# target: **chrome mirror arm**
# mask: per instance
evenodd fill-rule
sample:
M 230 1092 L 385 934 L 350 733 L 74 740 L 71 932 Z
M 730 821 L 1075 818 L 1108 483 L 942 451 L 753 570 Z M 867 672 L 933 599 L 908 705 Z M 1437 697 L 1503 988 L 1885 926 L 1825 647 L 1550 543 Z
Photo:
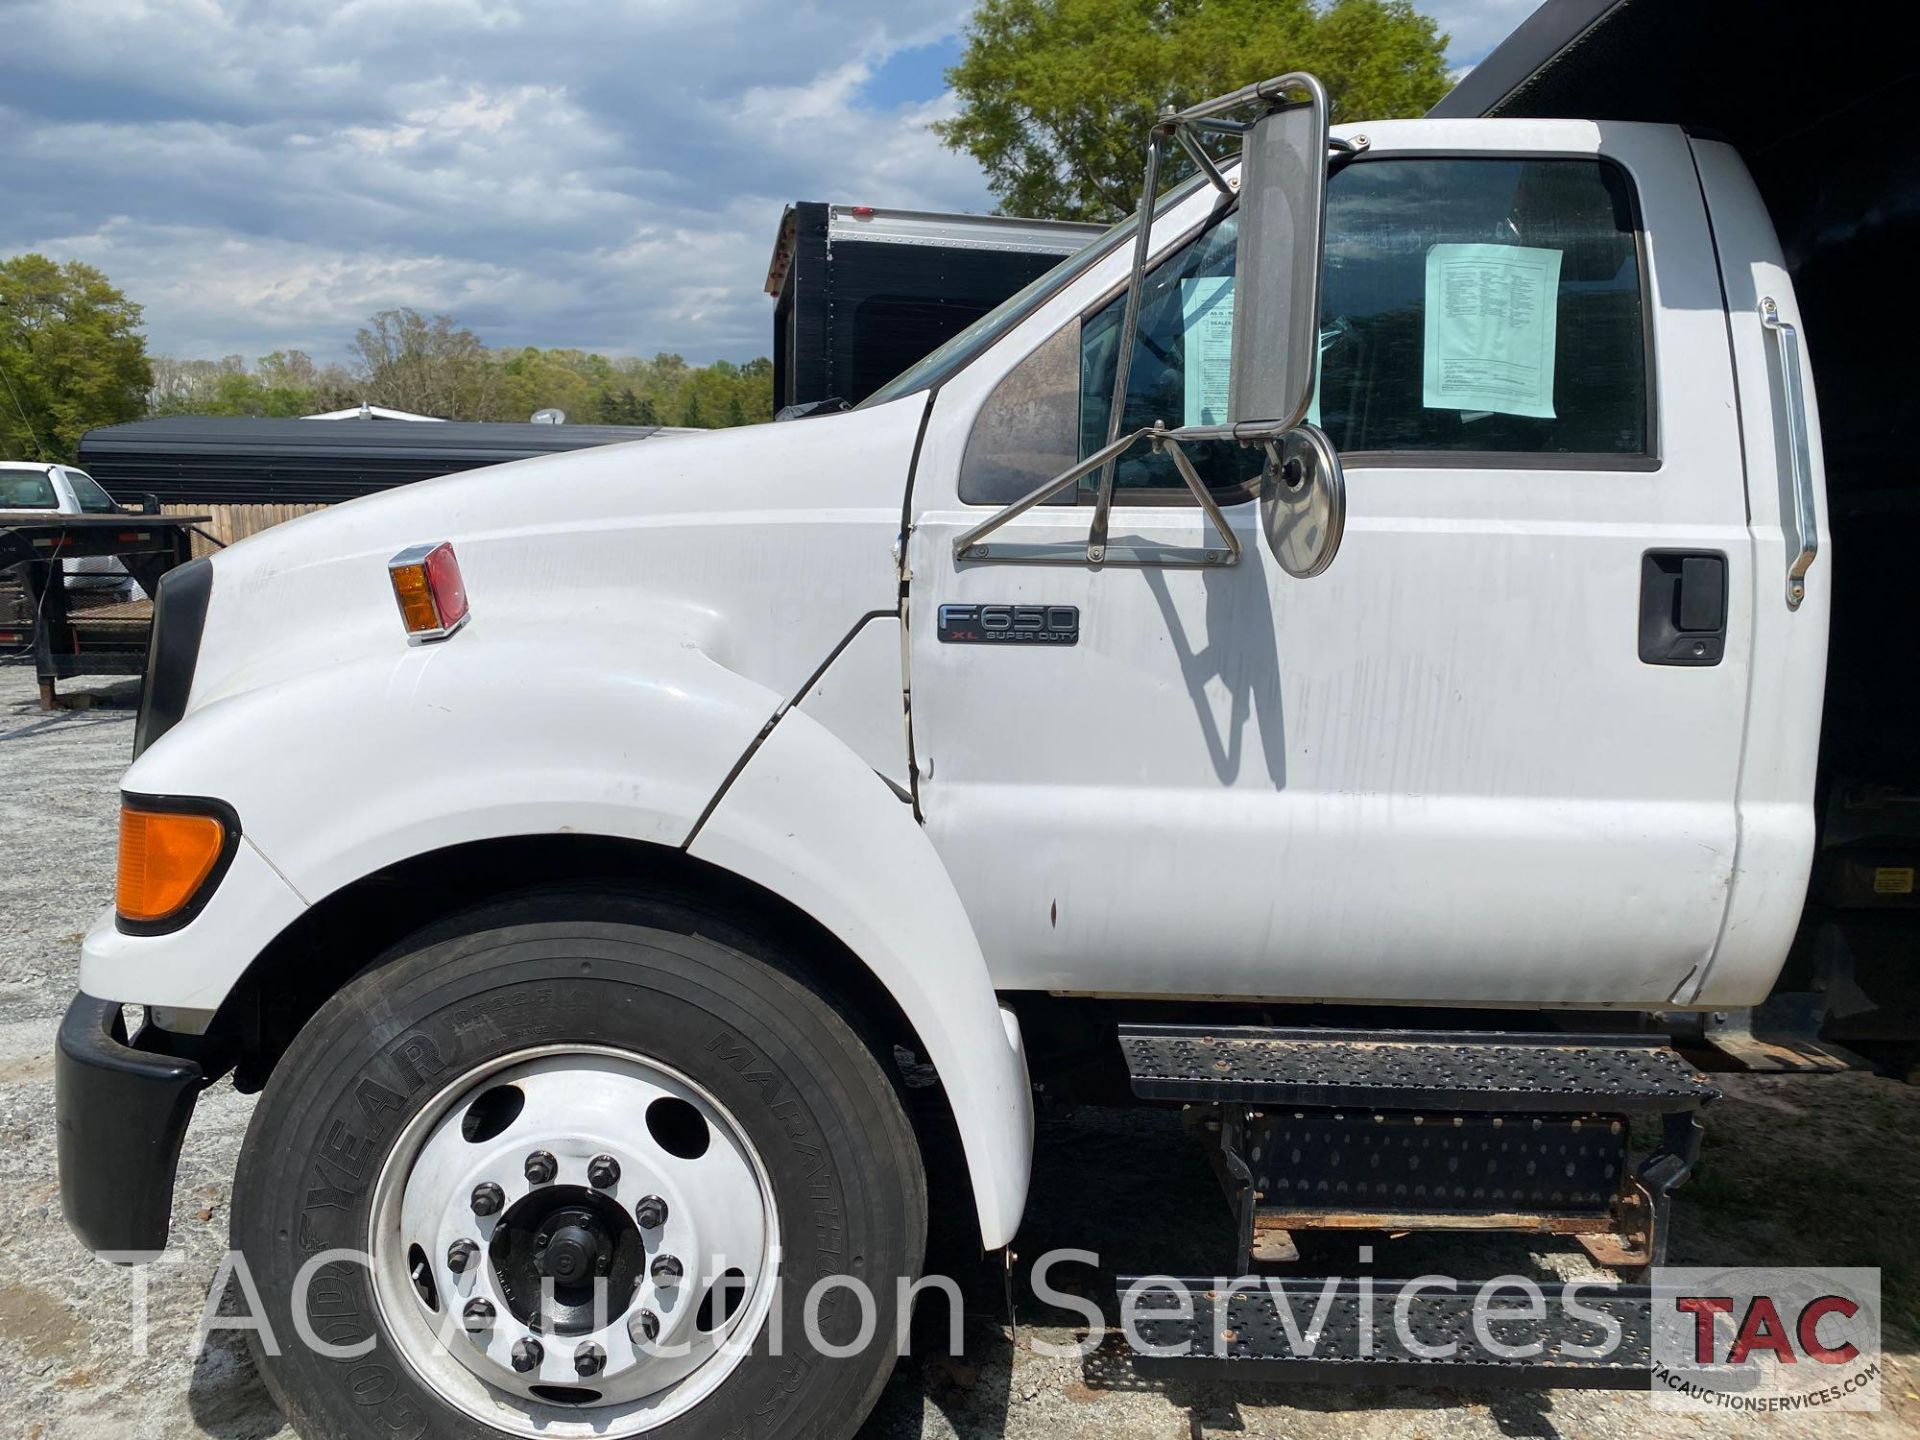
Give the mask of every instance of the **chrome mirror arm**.
M 1075 484 L 1080 478 L 1122 454 L 1149 431 L 1143 429 L 1128 434 L 1086 457 L 959 536 L 952 542 L 955 560 L 990 558 L 988 548 L 978 542 L 1018 516 Z
M 1226 546 L 1226 558 L 1214 563 L 1237 564 L 1241 557 L 1240 543 L 1213 497 L 1196 471 L 1179 440 L 1175 435 L 1156 426 L 1154 438 L 1155 449 L 1164 449 L 1171 455 L 1176 468 L 1200 507 Z
M 1164 118 L 1150 133 L 1145 169 L 1142 202 L 1118 338 L 1114 385 L 1108 420 L 1107 436 L 1110 447 L 1121 433 L 1145 273 L 1150 251 L 1152 222 L 1167 123 Z M 1090 556 L 1105 545 L 1118 452 L 1101 466 L 1096 505 L 1089 536 L 1088 551 Z
M 1130 432 L 1082 460 L 953 540 L 955 562 L 990 560 L 1019 563 L 1156 565 L 1205 567 L 1237 564 L 1243 547 L 1180 444 L 1180 434 L 1160 424 Z M 1091 471 L 1110 465 L 1141 439 L 1170 452 L 1176 469 L 1219 538 L 1219 547 L 1113 546 L 1091 534 L 1083 551 L 1058 544 L 985 544 L 985 539 L 1013 519 L 1072 486 Z

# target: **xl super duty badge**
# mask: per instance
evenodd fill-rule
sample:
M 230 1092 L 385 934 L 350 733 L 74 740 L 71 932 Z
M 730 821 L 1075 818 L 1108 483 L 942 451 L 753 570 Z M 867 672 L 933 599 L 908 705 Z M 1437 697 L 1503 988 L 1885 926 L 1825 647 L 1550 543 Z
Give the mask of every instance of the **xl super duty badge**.
M 1074 606 L 944 604 L 939 608 L 937 638 L 942 643 L 1027 644 L 1035 645 L 1076 645 L 1079 631 L 1079 610 Z

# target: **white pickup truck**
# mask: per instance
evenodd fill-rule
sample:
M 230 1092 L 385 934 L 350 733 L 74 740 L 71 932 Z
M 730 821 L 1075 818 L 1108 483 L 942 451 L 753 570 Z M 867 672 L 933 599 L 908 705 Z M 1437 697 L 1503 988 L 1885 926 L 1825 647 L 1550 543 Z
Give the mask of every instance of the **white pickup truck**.
M 67 515 L 119 514 L 122 509 L 88 473 L 75 467 L 61 464 L 21 461 L 0 461 L 0 512 L 28 512 Z M 120 560 L 112 556 L 87 556 L 62 561 L 67 589 L 133 591 L 136 584 Z
M 167 577 L 124 806 L 119 905 L 89 933 L 59 1062 L 63 1203 L 86 1244 L 126 1256 L 165 1244 L 175 1157 L 198 1089 L 223 1073 L 263 1090 L 234 1185 L 233 1236 L 281 1343 L 258 1353 L 267 1383 L 306 1435 L 849 1435 L 892 1367 L 891 1337 L 921 1263 L 929 1203 L 960 1196 L 987 1251 L 1012 1241 L 1028 1194 L 1033 1084 L 1083 1057 L 1088 1033 L 1144 1103 L 1190 1103 L 1218 1151 L 1247 1266 L 1278 1230 L 1492 1226 L 1579 1236 L 1624 1267 L 1659 1260 L 1665 1200 L 1693 1162 L 1707 1087 L 1648 1027 L 1654 1013 L 1748 1006 L 1769 994 L 1793 940 L 1808 882 L 1831 579 L 1821 438 L 1793 277 L 1739 152 L 1671 125 L 1560 119 L 1390 121 L 1328 129 L 1317 84 L 1295 75 L 1165 118 L 1152 151 L 1207 154 L 1208 166 L 845 414 L 520 463 L 411 486 L 278 527 Z M 1416 1178 L 1397 1155 L 1418 1126 L 1429 1154 L 1485 1167 L 1471 1185 Z M 872 1306 L 838 1305 L 804 1344 L 805 1305 L 853 1279 L 873 1285 Z M 1628 1157 L 1634 1117 L 1658 1117 L 1651 1155 Z

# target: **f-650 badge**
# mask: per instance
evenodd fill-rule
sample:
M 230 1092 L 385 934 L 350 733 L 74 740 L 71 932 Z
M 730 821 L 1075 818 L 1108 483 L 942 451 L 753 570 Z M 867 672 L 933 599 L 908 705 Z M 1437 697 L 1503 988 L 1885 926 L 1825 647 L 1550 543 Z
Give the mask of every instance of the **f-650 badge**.
M 970 643 L 1072 646 L 1078 642 L 1079 612 L 1076 606 L 946 604 L 939 607 L 937 637 L 941 643 Z

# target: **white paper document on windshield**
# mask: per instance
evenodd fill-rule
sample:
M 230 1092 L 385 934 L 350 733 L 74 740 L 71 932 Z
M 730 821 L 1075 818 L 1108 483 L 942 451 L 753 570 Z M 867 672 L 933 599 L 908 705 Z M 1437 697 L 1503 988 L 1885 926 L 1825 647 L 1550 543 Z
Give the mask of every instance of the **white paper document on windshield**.
M 1226 423 L 1230 383 L 1234 305 L 1234 282 L 1232 276 L 1208 276 L 1182 279 L 1180 292 L 1182 332 L 1184 343 L 1184 424 L 1207 425 Z
M 1475 243 L 1433 245 L 1426 254 L 1423 405 L 1430 408 L 1554 419 L 1553 397 L 1560 251 L 1534 247 Z

